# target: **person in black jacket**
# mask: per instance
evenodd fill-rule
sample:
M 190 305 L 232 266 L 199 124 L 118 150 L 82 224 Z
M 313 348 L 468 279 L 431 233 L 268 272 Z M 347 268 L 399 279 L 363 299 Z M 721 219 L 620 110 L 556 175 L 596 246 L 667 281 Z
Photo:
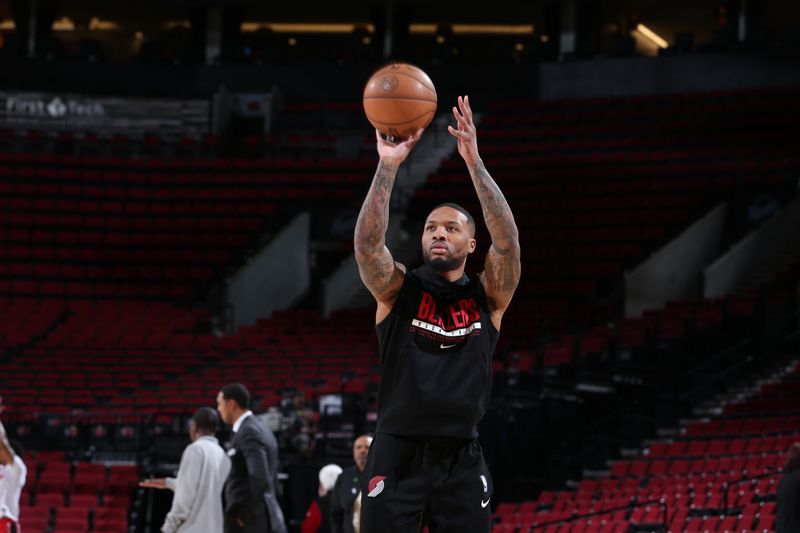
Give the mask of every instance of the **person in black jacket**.
M 477 439 L 477 426 L 490 403 L 492 359 L 502 320 L 520 280 L 521 258 L 518 231 L 510 206 L 479 156 L 476 129 L 468 97 L 459 97 L 453 111 L 457 127 L 449 126 L 478 198 L 491 241 L 482 272 L 472 278 L 465 273 L 467 257 L 477 249 L 475 220 L 464 207 L 450 202 L 437 205 L 426 217 L 421 240 L 424 265 L 413 270 L 395 261 L 385 242 L 391 195 L 398 170 L 422 135 L 421 129 L 409 139 L 391 142 L 375 131 L 379 162 L 356 225 L 353 245 L 361 279 L 377 301 L 375 321 L 381 359 L 381 371 L 376 432 L 362 480 L 361 525 L 362 533 L 407 533 L 427 526 L 433 532 L 490 532 L 493 483 Z
M 363 435 L 354 440 L 353 451 L 354 465 L 343 470 L 337 479 L 332 492 L 330 503 L 331 525 L 331 533 L 354 533 L 353 517 L 354 511 L 354 503 L 359 492 L 361 483 L 361 476 L 365 468 L 372 437 L 367 435 Z
M 800 532 L 800 443 L 794 443 L 787 452 L 787 459 L 783 469 L 783 476 L 778 485 L 776 493 L 777 505 L 777 513 L 775 527 L 776 533 L 795 533 Z
M 222 388 L 217 397 L 217 408 L 223 421 L 232 425 L 234 435 L 228 454 L 231 459 L 231 469 L 223 488 L 223 504 L 226 533 L 286 533 L 284 518 L 278 502 L 276 493 L 278 462 L 278 445 L 274 434 L 257 419 L 249 409 L 250 397 L 248 390 L 241 383 L 231 383 Z

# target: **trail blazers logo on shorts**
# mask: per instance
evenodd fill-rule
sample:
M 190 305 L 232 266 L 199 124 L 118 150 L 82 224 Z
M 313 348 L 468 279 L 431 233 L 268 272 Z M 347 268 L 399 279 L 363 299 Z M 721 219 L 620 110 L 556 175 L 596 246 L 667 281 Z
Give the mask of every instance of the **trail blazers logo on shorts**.
M 477 301 L 473 298 L 461 299 L 439 308 L 435 299 L 429 292 L 422 291 L 419 305 L 416 316 L 412 321 L 412 327 L 416 332 L 442 343 L 439 349 L 447 349 L 465 341 L 467 336 L 479 334 L 481 328 L 480 313 Z
M 386 476 L 376 476 L 371 478 L 368 485 L 368 492 L 367 496 L 373 498 L 379 495 L 383 490 L 385 485 L 384 481 L 386 478 Z

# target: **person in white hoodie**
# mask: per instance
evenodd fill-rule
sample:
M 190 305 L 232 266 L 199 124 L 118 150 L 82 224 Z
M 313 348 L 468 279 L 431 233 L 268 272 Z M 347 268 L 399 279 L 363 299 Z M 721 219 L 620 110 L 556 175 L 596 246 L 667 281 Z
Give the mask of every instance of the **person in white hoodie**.
M 20 531 L 19 522 L 20 509 L 19 505 L 22 489 L 26 483 L 27 469 L 20 456 L 22 452 L 19 446 L 13 447 L 8 441 L 5 429 L 0 422 L 0 533 L 16 533 Z M 0 398 L 0 407 L 2 407 L 2 398 Z
M 230 470 L 230 461 L 227 455 L 214 436 L 219 422 L 219 416 L 213 408 L 203 407 L 196 411 L 189 423 L 189 433 L 192 443 L 184 450 L 176 478 L 162 478 L 146 480 L 140 483 L 141 487 L 174 490 L 174 496 L 171 508 L 161 529 L 161 533 L 198 533 L 221 532 L 223 528 L 222 488 Z

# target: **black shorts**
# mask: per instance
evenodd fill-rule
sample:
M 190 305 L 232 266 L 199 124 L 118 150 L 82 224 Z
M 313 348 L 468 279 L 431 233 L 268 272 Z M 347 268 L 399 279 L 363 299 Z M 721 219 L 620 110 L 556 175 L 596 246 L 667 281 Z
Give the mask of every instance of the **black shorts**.
M 477 440 L 468 440 L 397 436 L 386 434 L 377 434 L 371 445 L 362 482 L 360 533 L 416 533 L 426 524 L 431 533 L 478 533 L 489 532 L 491 527 L 491 510 L 490 501 L 493 491 L 493 483 Z

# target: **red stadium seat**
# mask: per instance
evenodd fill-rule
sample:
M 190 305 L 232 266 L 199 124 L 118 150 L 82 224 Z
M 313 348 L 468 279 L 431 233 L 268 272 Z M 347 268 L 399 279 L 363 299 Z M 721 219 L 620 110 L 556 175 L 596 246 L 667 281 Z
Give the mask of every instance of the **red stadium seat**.
M 36 495 L 35 499 L 35 503 L 37 507 L 60 507 L 64 505 L 64 497 L 63 493 L 60 492 L 56 493 L 40 493 Z

